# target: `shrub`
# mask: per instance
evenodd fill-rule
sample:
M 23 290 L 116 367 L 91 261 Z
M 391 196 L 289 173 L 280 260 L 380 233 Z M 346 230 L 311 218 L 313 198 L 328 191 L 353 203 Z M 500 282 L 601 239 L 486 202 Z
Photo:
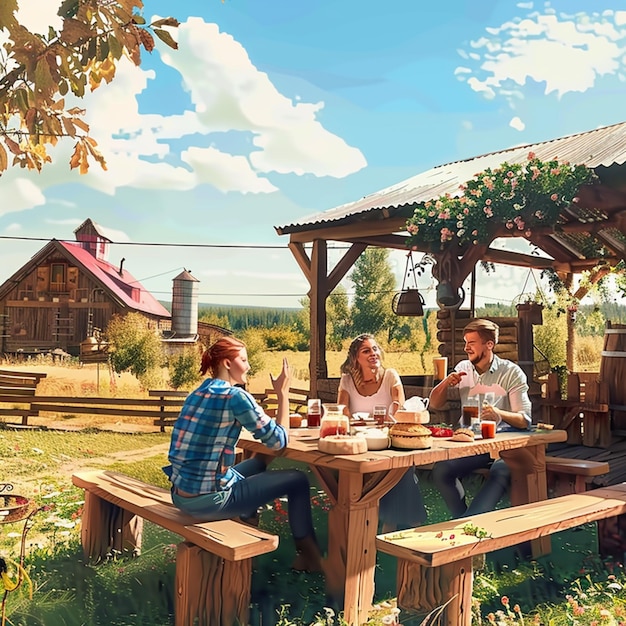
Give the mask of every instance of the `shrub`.
M 171 356 L 168 363 L 169 376 L 170 376 L 169 384 L 176 389 L 182 388 L 189 388 L 199 381 L 201 377 L 200 373 L 201 357 L 199 351 L 193 348 L 186 348 L 181 353 Z

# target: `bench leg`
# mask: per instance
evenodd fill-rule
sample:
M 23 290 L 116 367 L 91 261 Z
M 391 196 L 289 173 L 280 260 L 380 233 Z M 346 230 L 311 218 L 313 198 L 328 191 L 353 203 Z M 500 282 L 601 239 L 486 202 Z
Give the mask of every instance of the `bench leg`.
M 626 555 L 626 515 L 620 515 L 604 519 L 598 520 L 598 540 L 599 554 L 603 559 L 607 559 L 611 558 L 622 563 Z
M 238 561 L 229 561 L 208 552 L 188 542 L 178 543 L 175 580 L 175 626 L 231 626 L 235 624 L 248 625 L 252 567 L 252 558 Z
M 81 526 L 81 542 L 86 559 L 90 562 L 97 562 L 105 559 L 116 553 L 123 555 L 138 556 L 141 551 L 143 528 L 143 519 L 119 507 L 100 498 L 96 495 L 86 491 Z
M 453 563 L 437 567 L 426 567 L 414 562 L 398 559 L 397 574 L 398 606 L 402 609 L 423 613 L 434 611 L 448 602 L 444 611 L 444 620 L 440 622 L 443 626 L 470 626 L 472 618 L 472 589 L 473 579 L 472 556 Z

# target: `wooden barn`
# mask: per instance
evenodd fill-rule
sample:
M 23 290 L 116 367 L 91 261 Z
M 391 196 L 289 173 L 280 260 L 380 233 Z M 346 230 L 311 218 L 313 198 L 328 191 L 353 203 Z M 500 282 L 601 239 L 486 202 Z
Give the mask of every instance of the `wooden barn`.
M 124 258 L 117 267 L 108 260 L 110 240 L 102 227 L 88 219 L 75 230 L 76 242 L 51 240 L 22 267 L 0 286 L 1 351 L 5 354 L 36 354 L 61 351 L 77 356 L 82 342 L 94 335 L 94 329 L 104 329 L 113 315 L 137 312 L 146 317 L 157 331 L 167 333 L 172 328 L 172 317 L 169 311 L 123 267 Z

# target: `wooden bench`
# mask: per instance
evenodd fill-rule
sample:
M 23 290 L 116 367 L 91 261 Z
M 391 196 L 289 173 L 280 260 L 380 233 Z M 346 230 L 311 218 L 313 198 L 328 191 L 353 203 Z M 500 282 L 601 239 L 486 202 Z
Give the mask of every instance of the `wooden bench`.
M 0 374 L 0 416 L 5 417 L 20 417 L 22 426 L 27 426 L 29 417 L 37 415 L 37 411 L 32 409 L 30 398 L 34 396 L 38 385 L 43 378 L 46 378 L 47 374 L 27 371 L 11 370 L 1 369 Z
M 609 473 L 610 468 L 609 463 L 583 459 L 578 459 L 545 455 L 548 487 L 551 496 L 555 497 L 572 493 L 580 493 L 589 489 L 594 478 Z
M 566 399 L 562 398 L 558 375 L 554 372 L 549 374 L 546 389 L 546 397 L 539 402 L 544 411 L 544 420 L 558 428 L 568 432 L 568 443 L 573 444 L 605 448 L 610 445 L 612 438 L 611 433 L 608 383 L 600 380 L 598 373 L 569 373 L 565 391 Z
M 590 522 L 626 514 L 626 482 L 618 485 L 508 508 L 404 531 L 380 535 L 376 539 L 377 549 L 398 558 L 397 583 L 399 607 L 418 612 L 429 612 L 446 604 L 445 617 L 441 623 L 450 626 L 470 626 L 473 573 L 473 557 L 542 537 Z M 487 535 L 483 538 L 463 532 L 467 524 L 484 531 Z
M 81 539 L 85 557 L 92 564 L 106 559 L 116 552 L 129 555 L 140 554 L 144 518 L 184 538 L 177 548 L 174 611 L 176 626 L 214 626 L 222 624 L 248 624 L 252 565 L 252 557 L 274 551 L 278 546 L 278 537 L 234 520 L 201 523 L 174 507 L 168 490 L 144 483 L 131 477 L 111 471 L 87 471 L 75 473 L 72 477 L 73 484 L 85 490 L 85 502 L 82 518 Z

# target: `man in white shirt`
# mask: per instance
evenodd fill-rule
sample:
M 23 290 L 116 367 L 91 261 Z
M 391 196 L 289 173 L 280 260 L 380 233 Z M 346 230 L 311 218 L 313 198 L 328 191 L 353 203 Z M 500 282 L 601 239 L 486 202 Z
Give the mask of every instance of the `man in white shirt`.
M 462 407 L 467 400 L 471 389 L 478 385 L 484 386 L 497 385 L 504 389 L 506 395 L 497 397 L 494 403 L 482 406 L 482 419 L 496 421 L 498 431 L 528 429 L 531 423 L 531 406 L 526 375 L 518 365 L 494 354 L 494 348 L 498 341 L 499 327 L 489 320 L 477 319 L 467 324 L 463 331 L 465 352 L 468 358 L 458 363 L 452 372 L 433 389 L 430 395 L 430 408 L 441 409 L 450 398 L 460 398 Z M 493 510 L 506 491 L 510 483 L 510 470 L 502 459 L 493 461 L 488 453 L 435 463 L 432 472 L 433 482 L 440 492 L 454 518 L 481 513 Z M 489 477 L 468 507 L 464 490 L 461 479 L 479 468 L 489 468 Z

